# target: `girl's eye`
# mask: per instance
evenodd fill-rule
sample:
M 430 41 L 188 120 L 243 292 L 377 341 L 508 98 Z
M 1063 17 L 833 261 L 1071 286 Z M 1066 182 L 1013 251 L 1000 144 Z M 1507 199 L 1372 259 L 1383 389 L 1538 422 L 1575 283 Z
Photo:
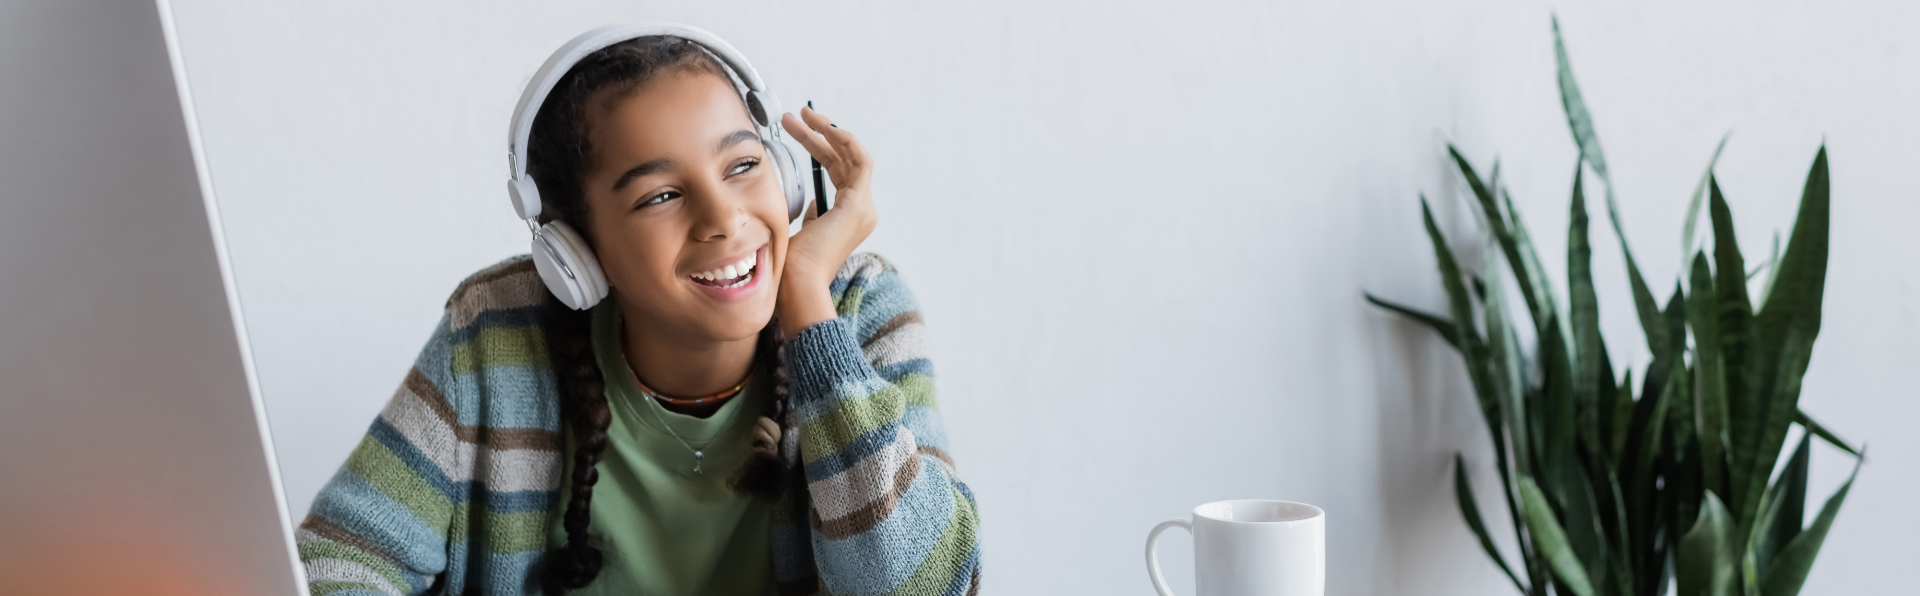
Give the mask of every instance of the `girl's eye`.
M 636 208 L 642 208 L 667 202 L 679 198 L 681 193 L 669 190 L 652 195 L 642 200 Z
M 727 172 L 727 176 L 729 177 L 745 173 L 749 171 L 760 163 L 756 160 L 748 159 L 737 164 Z

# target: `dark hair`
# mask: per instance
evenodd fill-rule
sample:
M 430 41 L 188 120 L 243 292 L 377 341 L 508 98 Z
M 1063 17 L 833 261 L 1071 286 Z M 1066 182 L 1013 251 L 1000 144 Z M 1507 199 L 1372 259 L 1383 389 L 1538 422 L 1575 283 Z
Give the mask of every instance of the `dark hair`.
M 593 246 L 582 180 L 592 165 L 589 131 L 592 108 L 632 92 L 663 71 L 711 74 L 731 79 L 727 70 L 701 47 L 677 37 L 652 36 L 625 41 L 594 52 L 578 62 L 559 80 L 536 114 L 528 143 L 528 170 L 538 186 L 545 220 L 560 219 L 576 231 Z M 591 491 L 598 478 L 597 465 L 607 445 L 611 413 L 605 393 L 605 381 L 592 352 L 589 311 L 575 311 L 548 294 L 542 316 L 552 369 L 558 381 L 562 419 L 574 443 L 570 495 L 563 514 L 566 545 L 546 552 L 542 580 L 544 592 L 556 595 L 591 584 L 603 565 L 603 553 L 589 541 Z M 774 454 L 756 449 L 732 480 L 735 490 L 774 498 L 785 485 L 789 467 L 776 446 Z M 778 367 L 772 417 L 785 428 L 785 371 Z M 779 350 L 772 323 L 761 334 L 757 357 L 774 358 Z

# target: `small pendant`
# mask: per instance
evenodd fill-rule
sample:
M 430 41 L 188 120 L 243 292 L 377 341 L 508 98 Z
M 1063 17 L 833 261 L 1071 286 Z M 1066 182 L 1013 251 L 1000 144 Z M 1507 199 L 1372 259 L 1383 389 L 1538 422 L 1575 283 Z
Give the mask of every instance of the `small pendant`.
M 694 453 L 696 459 L 693 471 L 697 473 L 703 474 L 702 469 L 703 451 L 697 450 Z

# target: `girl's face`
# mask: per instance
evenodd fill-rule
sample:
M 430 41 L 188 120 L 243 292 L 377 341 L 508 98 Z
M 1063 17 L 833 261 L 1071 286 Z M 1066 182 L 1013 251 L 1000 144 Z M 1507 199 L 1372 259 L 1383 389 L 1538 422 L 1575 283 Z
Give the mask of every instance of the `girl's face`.
M 774 310 L 787 240 L 787 207 L 773 167 L 733 86 L 718 75 L 692 72 L 664 72 L 631 92 L 598 96 L 588 105 L 590 167 L 583 184 L 593 248 L 616 299 L 629 320 L 653 332 L 692 342 L 729 341 L 752 337 L 768 323 Z

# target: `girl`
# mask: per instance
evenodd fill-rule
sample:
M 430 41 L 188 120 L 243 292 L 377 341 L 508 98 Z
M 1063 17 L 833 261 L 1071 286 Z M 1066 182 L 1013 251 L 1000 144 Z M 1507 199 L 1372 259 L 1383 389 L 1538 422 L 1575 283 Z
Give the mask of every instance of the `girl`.
M 610 293 L 587 311 L 572 311 L 547 291 L 528 255 L 514 257 L 476 273 L 455 288 L 441 321 L 400 388 L 348 460 L 318 496 L 296 535 L 313 594 L 971 594 L 979 583 L 978 519 L 972 494 L 956 476 L 937 410 L 916 302 L 892 267 L 875 255 L 849 254 L 877 225 L 869 189 L 872 161 L 855 137 L 809 109 L 780 122 L 827 169 L 838 192 L 833 210 L 817 217 L 810 205 L 801 231 L 789 237 L 786 198 L 727 68 L 696 43 L 668 35 L 633 38 L 591 53 L 568 70 L 536 112 L 526 158 L 548 218 L 570 225 L 596 256 Z

